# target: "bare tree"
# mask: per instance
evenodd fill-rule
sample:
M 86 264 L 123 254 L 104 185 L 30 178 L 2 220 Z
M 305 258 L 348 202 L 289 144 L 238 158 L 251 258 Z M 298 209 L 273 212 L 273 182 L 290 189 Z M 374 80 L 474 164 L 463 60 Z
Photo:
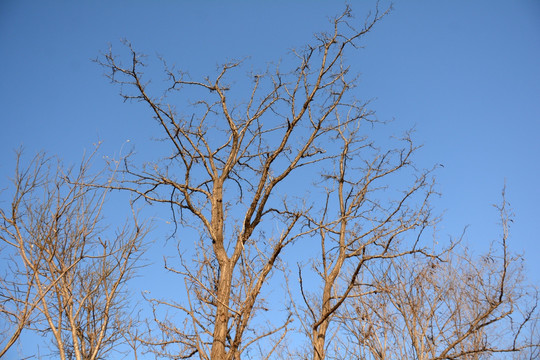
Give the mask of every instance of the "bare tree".
M 236 359 L 264 337 L 271 336 L 275 345 L 283 338 L 290 317 L 286 314 L 281 325 L 267 327 L 252 319 L 266 307 L 261 292 L 279 263 L 284 249 L 315 229 L 302 224 L 303 219 L 309 219 L 310 202 L 287 194 L 287 184 L 306 181 L 306 176 L 318 181 L 317 166 L 327 166 L 342 154 L 342 145 L 336 139 L 336 132 L 347 126 L 353 128 L 372 120 L 372 113 L 352 93 L 356 79 L 351 75 L 343 57 L 347 49 L 356 47 L 358 42 L 384 14 L 376 13 L 368 17 L 364 26 L 358 31 L 350 23 L 350 8 L 332 21 L 332 32 L 317 35 L 314 43 L 293 54 L 296 64 L 289 72 L 278 68 L 250 75 L 253 83 L 246 99 L 239 100 L 244 90 L 233 91 L 233 86 L 226 81 L 242 62 L 231 62 L 222 66 L 214 79 L 191 80 L 187 74 L 165 67 L 170 82 L 162 97 L 153 96 L 143 74 L 143 56 L 134 51 L 129 44 L 131 63 L 125 66 L 111 51 L 98 61 L 108 70 L 111 81 L 122 86 L 122 96 L 127 100 L 141 101 L 148 104 L 173 150 L 163 161 L 147 164 L 139 170 L 126 158 L 123 182 L 116 187 L 132 191 L 149 202 L 170 204 L 178 224 L 202 229 L 195 260 L 177 268 L 167 265 L 168 269 L 184 277 L 188 296 L 187 305 L 167 300 L 152 299 L 156 306 L 163 305 L 183 311 L 187 316 L 184 324 L 156 318 L 162 331 L 162 338 L 151 340 L 160 355 L 187 358 L 195 355 L 203 359 Z M 177 109 L 169 100 L 178 92 L 199 97 L 190 104 Z M 262 351 L 269 357 L 276 345 Z
M 133 215 L 133 227 L 126 226 L 111 234 L 103 225 L 103 208 L 107 195 L 106 182 L 103 188 L 90 188 L 84 184 L 99 182 L 99 175 L 89 175 L 91 156 L 83 160 L 79 168 L 64 170 L 59 161 L 39 153 L 26 168 L 22 164 L 19 152 L 13 182 L 14 188 L 12 200 L 8 208 L 1 210 L 0 238 L 3 243 L 2 255 L 9 256 L 8 266 L 1 281 L 2 313 L 12 326 L 2 351 L 1 356 L 13 345 L 23 329 L 33 330 L 43 334 L 51 334 L 60 359 L 94 360 L 99 359 L 116 346 L 122 335 L 125 300 L 125 282 L 132 276 L 136 262 L 141 253 L 146 228 L 141 226 Z
M 430 171 L 417 171 L 412 162 L 412 157 L 416 149 L 409 136 L 403 139 L 407 147 L 381 152 L 370 139 L 360 136 L 358 127 L 335 114 L 343 124 L 336 128 L 336 137 L 342 142 L 340 155 L 332 167 L 324 172 L 321 185 L 326 193 L 324 205 L 316 215 L 306 214 L 313 229 L 312 237 L 320 243 L 319 255 L 313 259 L 311 267 L 314 271 L 310 278 L 320 277 L 320 281 L 310 280 L 311 286 L 306 290 L 304 284 L 305 271 L 299 266 L 300 292 L 305 304 L 300 320 L 312 344 L 312 359 L 326 359 L 326 349 L 330 344 L 328 333 L 339 310 L 351 297 L 356 298 L 376 293 L 379 274 L 376 270 L 380 263 L 413 254 L 435 257 L 420 240 L 421 233 L 437 220 L 431 214 L 429 199 L 434 194 Z M 404 180 L 411 178 L 408 183 Z
M 533 358 L 538 355 L 538 334 L 535 328 L 538 318 L 537 293 L 523 282 L 521 258 L 512 256 L 508 249 L 508 223 L 507 203 L 503 201 L 500 211 L 503 231 L 500 241 L 495 248 L 482 256 L 475 258 L 466 249 L 447 251 L 441 259 L 425 257 L 394 258 L 383 266 L 376 286 L 377 294 L 366 295 L 360 287 L 353 289 L 353 294 L 339 316 L 341 343 L 341 358 L 346 359 L 355 353 L 366 359 L 477 359 L 494 358 L 498 353 L 505 358 Z

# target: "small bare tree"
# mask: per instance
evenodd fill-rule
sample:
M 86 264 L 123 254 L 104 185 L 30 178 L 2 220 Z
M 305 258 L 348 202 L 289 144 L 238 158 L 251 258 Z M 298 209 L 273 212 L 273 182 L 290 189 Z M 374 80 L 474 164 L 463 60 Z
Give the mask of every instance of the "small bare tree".
M 138 224 L 135 216 L 132 228 L 126 226 L 112 234 L 103 227 L 103 208 L 107 195 L 106 182 L 103 188 L 90 188 L 85 184 L 99 182 L 99 175 L 89 176 L 91 156 L 83 161 L 78 169 L 64 170 L 59 161 L 39 153 L 26 168 L 21 163 L 21 154 L 18 153 L 12 201 L 7 209 L 1 209 L 0 238 L 3 243 L 2 254 L 9 259 L 1 280 L 2 314 L 11 326 L 0 356 L 6 353 L 17 339 L 23 329 L 33 330 L 43 334 L 51 334 L 60 359 L 92 360 L 101 358 L 116 345 L 121 338 L 125 311 L 124 283 L 132 276 L 136 262 L 141 253 L 146 228 Z
M 323 180 L 320 184 L 326 193 L 324 204 L 316 215 L 306 214 L 308 222 L 313 230 L 312 235 L 320 244 L 319 255 L 312 260 L 311 286 L 305 290 L 304 281 L 305 272 L 299 267 L 300 290 L 305 306 L 299 319 L 310 340 L 312 358 L 318 360 L 327 358 L 326 349 L 330 342 L 328 331 L 339 326 L 339 321 L 332 326 L 340 308 L 352 297 L 356 298 L 377 292 L 378 272 L 379 263 L 413 254 L 434 257 L 420 240 L 421 233 L 436 220 L 431 214 L 429 199 L 434 193 L 429 171 L 417 171 L 412 162 L 412 156 L 416 149 L 409 136 L 403 139 L 406 146 L 398 149 L 381 152 L 370 139 L 360 136 L 358 127 L 336 114 L 342 125 L 336 127 L 336 136 L 341 142 L 341 154 L 332 167 L 323 173 Z M 411 172 L 413 176 L 409 183 L 403 180 L 410 178 Z M 318 277 L 320 281 L 312 280 Z M 334 335 L 340 332 L 332 331 Z
M 339 316 L 341 358 L 346 359 L 356 354 L 365 359 L 391 359 L 395 358 L 428 360 L 443 359 L 481 359 L 494 358 L 499 354 L 505 358 L 533 358 L 538 355 L 539 347 L 536 325 L 538 317 L 536 292 L 523 283 L 521 258 L 511 256 L 508 247 L 508 229 L 509 219 L 505 201 L 500 210 L 503 232 L 501 240 L 493 250 L 478 258 L 472 257 L 467 250 L 446 252 L 442 258 L 419 257 L 399 258 L 392 259 L 386 266 L 381 267 L 375 293 L 366 296 L 361 287 L 355 288 L 352 296 Z

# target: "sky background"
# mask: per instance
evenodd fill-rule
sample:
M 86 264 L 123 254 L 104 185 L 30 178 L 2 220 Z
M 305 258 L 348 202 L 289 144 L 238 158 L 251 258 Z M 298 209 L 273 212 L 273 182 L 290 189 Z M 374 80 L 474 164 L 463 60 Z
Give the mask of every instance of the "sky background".
M 415 128 L 414 140 L 425 145 L 416 158 L 421 167 L 443 164 L 437 171 L 438 190 L 443 194 L 436 204 L 436 211 L 445 214 L 437 232 L 442 239 L 459 236 L 468 224 L 466 239 L 474 249 L 484 249 L 499 235 L 498 214 L 491 204 L 500 203 L 501 190 L 506 180 L 507 198 L 515 214 L 511 230 L 511 248 L 526 255 L 529 275 L 533 282 L 540 283 L 540 244 L 538 230 L 540 125 L 540 0 L 420 1 L 395 1 L 392 12 L 378 24 L 362 43 L 363 48 L 348 55 L 348 60 L 361 75 L 357 94 L 364 99 L 372 99 L 371 106 L 381 120 L 394 119 L 390 127 L 398 135 L 411 127 Z M 121 52 L 120 39 L 128 39 L 136 50 L 155 58 L 156 53 L 194 76 L 214 73 L 216 66 L 230 59 L 249 57 L 248 63 L 263 69 L 267 62 L 277 62 L 292 49 L 306 44 L 314 33 L 328 29 L 327 18 L 343 12 L 345 2 L 338 1 L 94 1 L 19 1 L 1 0 L 0 5 L 0 188 L 7 188 L 7 178 L 13 173 L 14 151 L 22 145 L 29 156 L 40 150 L 59 155 L 68 162 L 75 162 L 99 140 L 104 142 L 99 153 L 112 156 L 122 150 L 128 139 L 142 157 L 152 158 L 152 137 L 160 134 L 148 110 L 140 104 L 123 103 L 118 91 L 103 75 L 103 69 L 92 61 L 111 46 Z M 375 3 L 371 1 L 351 1 L 358 22 Z

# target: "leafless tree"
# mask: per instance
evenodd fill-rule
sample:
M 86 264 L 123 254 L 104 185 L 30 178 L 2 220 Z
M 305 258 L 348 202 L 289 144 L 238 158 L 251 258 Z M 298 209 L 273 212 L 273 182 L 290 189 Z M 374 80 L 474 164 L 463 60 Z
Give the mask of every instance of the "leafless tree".
M 503 231 L 501 239 L 492 250 L 482 256 L 474 257 L 467 249 L 447 251 L 441 259 L 419 256 L 391 259 L 378 278 L 377 293 L 366 296 L 361 287 L 355 288 L 350 299 L 339 316 L 341 341 L 339 355 L 344 359 L 355 357 L 370 359 L 480 359 L 495 358 L 498 354 L 504 358 L 533 358 L 538 355 L 539 347 L 536 325 L 538 320 L 537 293 L 523 282 L 521 257 L 512 256 L 508 248 L 508 223 L 507 203 L 503 202 L 500 211 Z
M 416 171 L 412 162 L 412 156 L 416 149 L 409 137 L 404 138 L 405 147 L 382 152 L 368 139 L 359 135 L 359 128 L 336 114 L 338 120 L 344 124 L 336 127 L 336 136 L 341 142 L 341 154 L 332 167 L 324 172 L 321 184 L 326 193 L 324 205 L 314 218 L 312 213 L 305 215 L 314 230 L 312 236 L 320 245 L 319 255 L 312 261 L 311 285 L 305 290 L 304 282 L 305 272 L 299 266 L 300 292 L 305 304 L 304 310 L 299 318 L 312 344 L 311 357 L 318 360 L 327 358 L 326 349 L 331 343 L 328 332 L 340 308 L 349 298 L 366 296 L 377 292 L 378 274 L 375 270 L 379 263 L 413 254 L 423 255 L 431 258 L 437 256 L 426 249 L 420 238 L 423 231 L 437 220 L 431 213 L 429 199 L 434 193 L 430 171 Z
M 85 159 L 77 169 L 64 169 L 59 160 L 40 154 L 33 158 L 29 166 L 23 166 L 20 152 L 17 156 L 17 166 L 13 180 L 13 197 L 7 208 L 1 209 L 0 238 L 2 242 L 2 253 L 8 263 L 1 280 L 2 314 L 11 326 L 3 346 L 2 355 L 14 344 L 23 329 L 52 335 L 55 351 L 60 359 L 92 360 L 101 358 L 114 347 L 121 338 L 125 311 L 125 283 L 132 275 L 141 252 L 146 227 L 141 226 L 133 215 L 133 227 L 126 226 L 112 233 L 103 226 L 103 206 L 108 194 L 106 182 L 102 188 L 90 188 L 85 184 L 99 182 L 100 175 L 89 175 L 91 156 Z
M 314 43 L 292 53 L 296 63 L 289 72 L 276 67 L 265 72 L 251 74 L 252 85 L 245 98 L 240 97 L 247 92 L 240 87 L 236 92 L 227 80 L 243 62 L 231 62 L 223 65 L 214 79 L 192 80 L 187 74 L 165 67 L 170 82 L 162 97 L 153 96 L 143 73 L 144 57 L 129 47 L 131 62 L 125 66 L 111 51 L 98 60 L 108 71 L 112 82 L 121 85 L 124 99 L 147 103 L 173 150 L 164 160 L 137 168 L 126 158 L 123 171 L 124 179 L 116 187 L 134 192 L 149 202 L 169 204 L 173 210 L 178 224 L 202 229 L 194 260 L 186 262 L 182 256 L 182 266 L 178 269 L 167 264 L 168 269 L 181 275 L 185 280 L 188 299 L 185 304 L 167 300 L 151 299 L 157 308 L 162 305 L 185 312 L 184 323 L 156 317 L 163 337 L 150 340 L 159 355 L 186 358 L 197 356 L 203 359 L 238 359 L 243 352 L 259 345 L 262 338 L 271 337 L 272 346 L 263 350 L 264 356 L 269 357 L 283 338 L 291 318 L 284 314 L 282 324 L 263 326 L 255 317 L 266 309 L 264 297 L 260 295 L 280 261 L 284 249 L 315 230 L 304 223 L 312 206 L 307 199 L 291 195 L 287 187 L 297 182 L 318 181 L 318 170 L 344 155 L 343 144 L 336 138 L 344 128 L 354 128 L 373 120 L 372 113 L 352 93 L 357 78 L 350 75 L 344 58 L 346 50 L 356 47 L 360 40 L 384 14 L 373 13 L 359 31 L 352 26 L 350 8 L 332 21 L 333 30 L 316 36 Z M 178 108 L 169 102 L 177 92 L 197 97 L 191 104 Z M 385 159 L 379 159 L 380 163 L 372 165 L 374 170 L 380 173 L 387 164 Z M 419 181 L 418 187 L 423 187 L 425 181 Z

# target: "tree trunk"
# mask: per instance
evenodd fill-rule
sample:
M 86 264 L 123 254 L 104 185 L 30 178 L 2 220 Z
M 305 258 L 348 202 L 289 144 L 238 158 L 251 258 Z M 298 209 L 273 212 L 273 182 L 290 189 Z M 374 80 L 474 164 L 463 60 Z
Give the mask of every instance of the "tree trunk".
M 221 270 L 218 284 L 216 310 L 216 320 L 214 328 L 213 340 L 211 352 L 211 360 L 221 360 L 226 359 L 227 352 L 226 351 L 226 344 L 228 332 L 228 321 L 230 316 L 229 311 L 230 292 L 232 281 L 232 268 L 228 260 L 224 265 L 220 265 Z

